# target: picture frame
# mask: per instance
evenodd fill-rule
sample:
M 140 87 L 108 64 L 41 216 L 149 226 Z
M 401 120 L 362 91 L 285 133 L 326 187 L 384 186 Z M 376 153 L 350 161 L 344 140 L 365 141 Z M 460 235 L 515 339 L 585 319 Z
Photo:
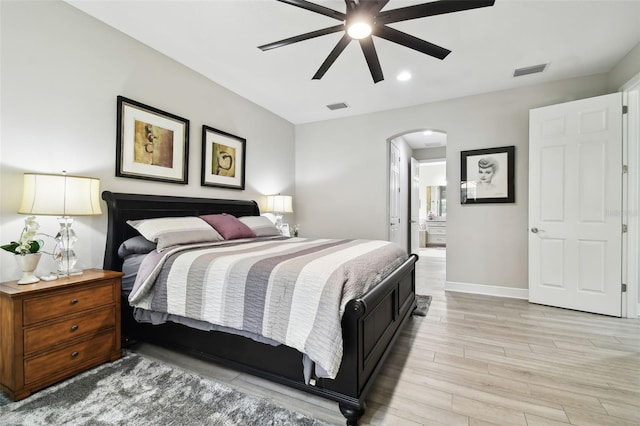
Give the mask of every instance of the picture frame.
M 180 184 L 188 184 L 189 120 L 184 118 L 122 96 L 117 96 L 117 105 L 116 176 L 157 181 Z
M 202 152 L 201 185 L 206 186 L 241 190 L 245 190 L 246 152 L 246 139 L 214 128 L 203 124 L 202 129 Z
M 290 237 L 291 235 L 290 227 L 288 223 L 283 223 L 281 227 L 281 233 L 283 236 Z
M 495 148 L 461 151 L 461 167 L 460 198 L 462 204 L 509 203 L 515 203 L 515 145 Z

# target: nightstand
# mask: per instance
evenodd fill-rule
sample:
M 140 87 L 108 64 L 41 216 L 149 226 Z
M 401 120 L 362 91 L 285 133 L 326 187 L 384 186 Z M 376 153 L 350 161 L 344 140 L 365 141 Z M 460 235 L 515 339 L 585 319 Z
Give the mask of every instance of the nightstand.
M 34 284 L 18 285 L 16 281 L 0 283 L 0 388 L 8 393 L 13 400 L 20 400 L 34 392 L 61 380 L 103 363 L 116 360 L 121 356 L 120 328 L 121 272 L 90 269 L 79 275 L 47 282 L 42 281 Z

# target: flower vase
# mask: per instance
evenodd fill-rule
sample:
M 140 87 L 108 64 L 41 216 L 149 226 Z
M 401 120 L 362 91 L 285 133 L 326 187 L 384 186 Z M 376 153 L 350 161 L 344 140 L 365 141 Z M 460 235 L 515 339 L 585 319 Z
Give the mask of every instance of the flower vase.
M 19 266 L 23 272 L 23 276 L 18 282 L 18 284 L 31 284 L 40 281 L 34 274 L 35 269 L 36 269 L 40 259 L 42 253 L 29 253 L 31 254 L 19 255 L 15 255 L 16 260 Z

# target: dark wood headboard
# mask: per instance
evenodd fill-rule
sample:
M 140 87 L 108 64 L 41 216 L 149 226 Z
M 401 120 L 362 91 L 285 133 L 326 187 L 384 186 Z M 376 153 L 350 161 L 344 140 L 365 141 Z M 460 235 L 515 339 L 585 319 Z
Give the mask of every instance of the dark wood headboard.
M 106 201 L 108 213 L 108 224 L 103 269 L 121 271 L 123 261 L 118 255 L 118 248 L 122 242 L 139 234 L 125 222 L 130 220 L 165 217 L 198 216 L 198 215 L 227 213 L 237 217 L 246 216 L 254 216 L 261 215 L 256 201 L 197 198 L 173 196 L 144 195 L 138 194 L 114 193 L 105 190 L 102 194 L 102 199 Z

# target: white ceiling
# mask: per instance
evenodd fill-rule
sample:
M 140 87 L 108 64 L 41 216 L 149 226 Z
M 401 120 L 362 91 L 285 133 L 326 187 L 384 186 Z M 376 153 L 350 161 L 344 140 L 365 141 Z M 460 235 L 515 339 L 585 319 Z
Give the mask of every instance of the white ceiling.
M 336 20 L 273 0 L 202 0 L 196 1 L 160 0 L 66 0 L 72 5 L 200 73 L 214 81 L 295 124 L 338 118 L 581 76 L 607 72 L 640 41 L 640 0 L 498 0 L 490 7 L 396 23 L 390 26 L 451 50 L 451 54 L 442 61 L 379 38 L 374 39 L 385 80 L 374 85 L 359 45 L 354 41 L 350 44 L 320 81 L 310 79 L 343 34 L 337 33 L 264 52 L 256 46 L 338 24 Z M 513 69 L 549 62 L 544 73 L 513 78 Z M 426 2 L 418 0 L 391 0 L 383 11 Z M 344 1 L 318 1 L 321 5 L 345 12 Z M 409 70 L 414 77 L 408 82 L 398 82 L 395 77 L 402 70 Z M 332 111 L 325 106 L 341 102 L 348 104 L 350 108 Z
M 404 141 L 413 149 L 437 148 L 446 146 L 447 142 L 447 136 L 446 132 L 429 129 L 430 130 L 408 133 L 401 136 Z

